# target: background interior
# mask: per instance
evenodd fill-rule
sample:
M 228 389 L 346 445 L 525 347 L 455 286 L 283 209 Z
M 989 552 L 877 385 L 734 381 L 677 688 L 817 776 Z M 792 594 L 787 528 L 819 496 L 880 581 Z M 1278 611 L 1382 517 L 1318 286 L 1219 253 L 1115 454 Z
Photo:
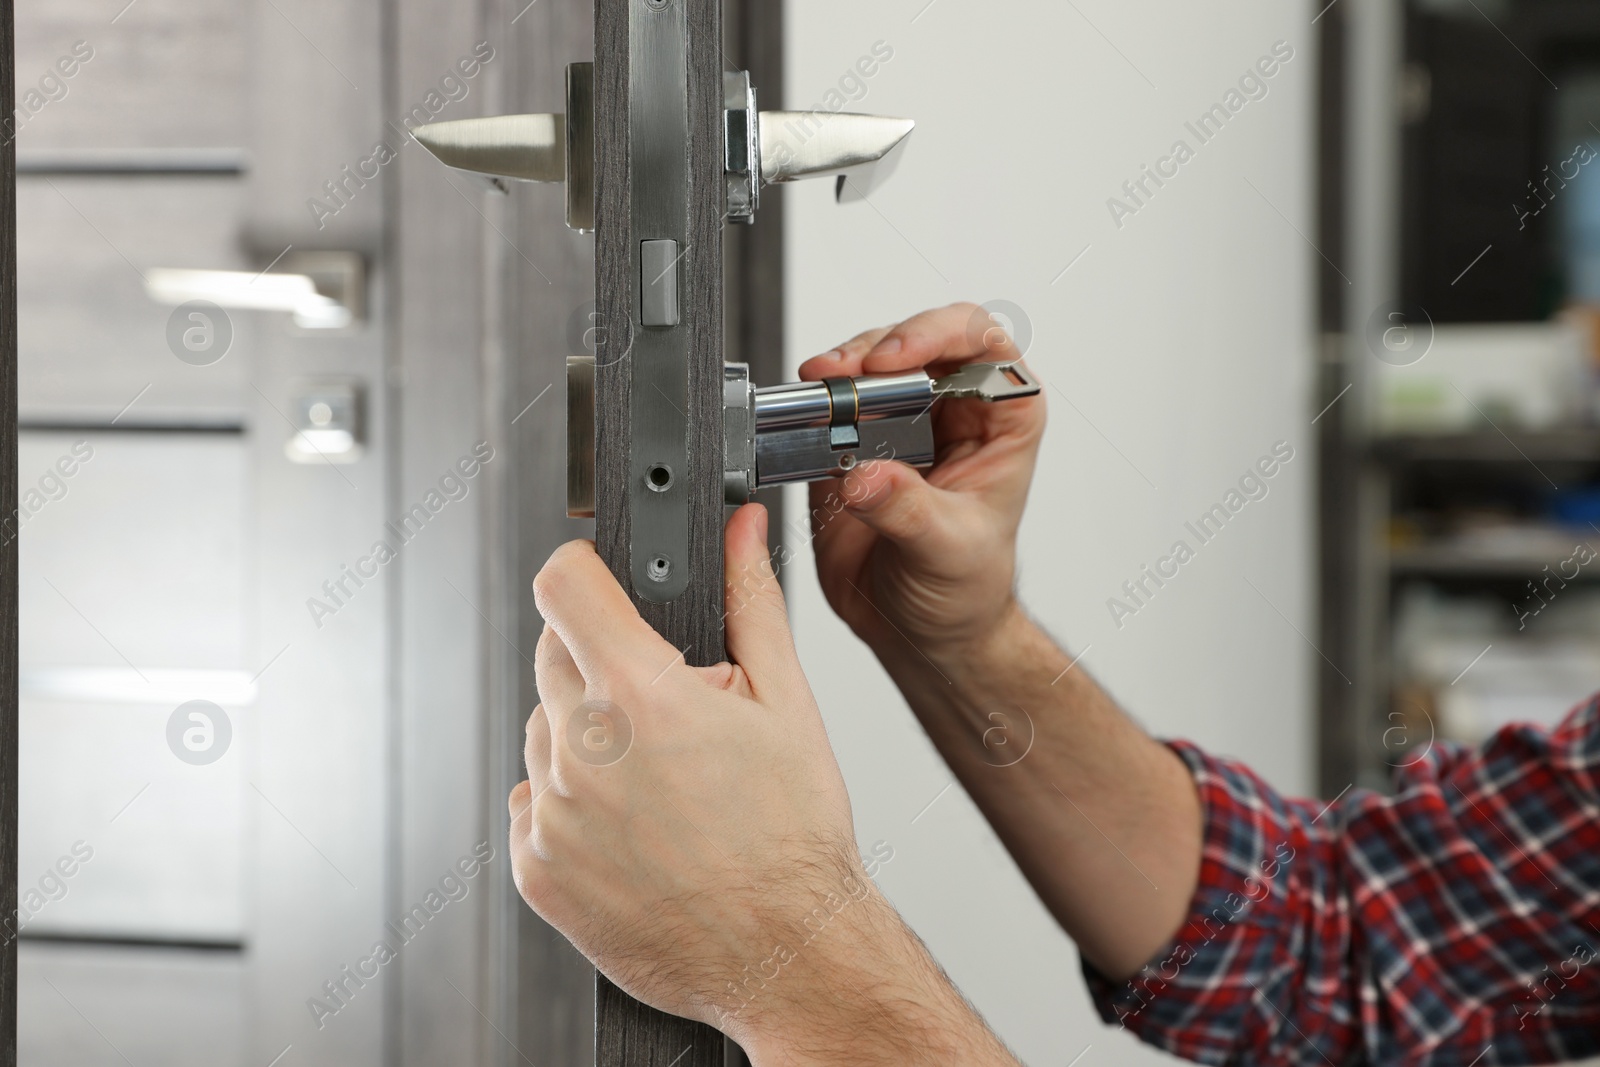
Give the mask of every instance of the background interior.
M 915 2 L 868 6 L 827 0 L 790 6 L 788 104 L 819 103 L 879 40 L 894 49 L 855 108 L 918 118 L 904 161 L 870 205 L 834 206 L 826 188 L 789 189 L 789 357 L 796 363 L 868 328 L 958 300 L 1010 302 L 1026 317 L 1030 365 L 1047 381 L 1050 425 L 1023 533 L 1020 588 L 1030 611 L 1151 731 L 1190 738 L 1259 767 L 1278 788 L 1313 791 L 1313 673 L 1313 522 L 1316 478 L 1312 251 L 1298 232 L 1311 229 L 1316 45 L 1307 4 L 1147 5 Z M 787 575 L 801 651 L 848 778 L 863 843 L 888 842 L 896 854 L 877 879 L 967 994 L 1027 1063 L 1066 1065 L 1093 1043 L 1083 1063 L 1149 1063 L 1164 1058 L 1100 1024 L 1083 990 L 1076 955 L 934 751 L 873 658 L 831 614 L 806 556 Z M 1295 461 L 1137 616 L 1115 621 L 1107 605 L 1264 455 L 1280 440 L 1295 447 Z M 1106 201 L 1188 134 L 1185 129 L 1280 40 L 1296 49 L 1261 100 L 1252 102 L 1134 217 L 1114 223 Z M 806 513 L 803 493 L 788 499 L 791 523 Z
M 588 1 L 56 0 L 18 10 L 22 630 L 21 1055 L 26 1065 L 588 1065 L 591 972 L 518 901 L 503 862 L 504 794 L 516 780 L 538 630 L 527 582 L 553 546 L 591 528 L 565 519 L 561 376 L 592 323 L 592 239 L 565 230 L 560 189 L 521 186 L 499 196 L 406 146 L 404 127 L 430 119 L 561 109 L 564 64 L 593 54 Z M 1022 595 L 1033 612 L 1146 727 L 1246 761 L 1283 791 L 1332 798 L 1355 786 L 1378 788 L 1438 740 L 1473 741 L 1510 718 L 1549 722 L 1600 683 L 1600 566 L 1573 562 L 1599 539 L 1600 172 L 1578 149 L 1600 150 L 1600 8 L 1566 0 L 1244 0 L 1213 10 L 1167 1 L 793 0 L 782 15 L 782 80 L 758 81 L 764 105 L 911 116 L 919 123 L 893 178 L 864 203 L 835 205 L 827 181 L 769 190 L 754 234 L 784 233 L 782 316 L 759 289 L 759 245 L 734 250 L 729 357 L 752 361 L 762 386 L 859 331 L 957 300 L 988 302 L 1046 382 L 1051 423 L 1022 540 Z M 823 603 L 807 557 L 804 494 L 789 491 L 781 537 L 798 558 L 785 575 L 799 644 L 852 793 L 862 846 L 893 849 L 877 880 L 972 1000 L 1028 1064 L 1152 1063 L 1162 1058 L 1097 1021 L 1074 954 L 868 654 Z M 234 300 L 260 277 L 335 273 L 356 264 L 354 321 L 307 325 L 284 310 L 230 309 L 227 352 L 184 356 L 150 276 L 158 267 L 236 271 Z M 1146 604 L 1124 590 L 1275 447 L 1294 459 Z M 330 985 L 480 844 L 497 856 L 368 984 Z M 210 701 L 232 729 L 211 760 L 186 760 L 172 717 L 194 699 Z M 730 0 L 729 63 L 773 70 L 750 44 L 773 5 Z M 1210 136 L 1194 128 L 1267 55 L 1278 65 Z M 375 580 L 328 592 L 379 538 L 405 542 Z M 380 138 L 400 148 L 374 181 L 347 179 Z M 1194 154 L 1158 186 L 1145 175 L 1182 139 Z M 397 528 L 434 491 L 447 497 L 419 532 Z

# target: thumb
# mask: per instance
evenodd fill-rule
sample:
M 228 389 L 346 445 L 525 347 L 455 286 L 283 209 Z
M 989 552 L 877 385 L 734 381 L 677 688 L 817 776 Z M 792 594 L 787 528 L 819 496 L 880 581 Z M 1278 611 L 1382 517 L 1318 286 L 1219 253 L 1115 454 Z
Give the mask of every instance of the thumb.
M 957 546 L 944 492 L 928 483 L 920 473 L 902 462 L 879 460 L 860 465 L 844 480 L 843 491 L 846 512 L 893 543 L 910 562 L 935 562 Z
M 767 548 L 768 514 L 764 506 L 752 504 L 740 508 L 729 522 L 726 531 L 726 641 L 730 660 L 744 669 L 752 686 L 759 690 L 765 680 L 768 684 L 793 672 L 797 663 L 783 595 Z

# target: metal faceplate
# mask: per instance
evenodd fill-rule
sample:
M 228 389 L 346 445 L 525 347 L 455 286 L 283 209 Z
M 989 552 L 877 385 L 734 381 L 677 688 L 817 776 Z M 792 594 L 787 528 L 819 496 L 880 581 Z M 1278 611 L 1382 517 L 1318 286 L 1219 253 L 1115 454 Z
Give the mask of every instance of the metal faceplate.
M 689 137 L 686 5 L 657 5 L 650 0 L 630 0 L 630 104 L 631 233 L 630 314 L 634 321 L 633 346 L 627 361 L 631 382 L 632 452 L 628 470 L 631 542 L 630 572 L 636 592 L 646 600 L 666 604 L 684 593 L 689 581 L 689 430 L 688 419 L 689 329 L 683 324 L 645 326 L 645 295 L 666 281 L 654 262 L 645 278 L 644 242 L 675 241 L 680 252 L 664 269 L 677 275 L 694 251 L 689 245 Z

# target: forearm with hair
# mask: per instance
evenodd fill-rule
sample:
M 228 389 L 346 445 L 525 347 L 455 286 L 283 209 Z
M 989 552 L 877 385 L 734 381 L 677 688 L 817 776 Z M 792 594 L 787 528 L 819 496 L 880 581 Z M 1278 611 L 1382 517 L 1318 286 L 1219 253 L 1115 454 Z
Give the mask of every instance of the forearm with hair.
M 1090 961 L 1113 979 L 1132 976 L 1179 931 L 1197 885 L 1202 837 L 1201 808 L 1192 777 L 1178 756 L 1137 727 L 1079 665 L 1018 607 L 992 632 L 960 648 L 919 650 L 895 636 L 876 651 L 946 761 L 988 819 L 1044 903 Z
M 729 1029 L 743 1044 L 755 1067 L 821 1067 L 847 1063 L 861 1067 L 948 1067 L 1018 1067 L 1018 1062 L 955 988 L 919 940 L 875 889 L 864 900 L 840 913 L 842 922 L 795 955 L 793 971 L 752 1016 Z

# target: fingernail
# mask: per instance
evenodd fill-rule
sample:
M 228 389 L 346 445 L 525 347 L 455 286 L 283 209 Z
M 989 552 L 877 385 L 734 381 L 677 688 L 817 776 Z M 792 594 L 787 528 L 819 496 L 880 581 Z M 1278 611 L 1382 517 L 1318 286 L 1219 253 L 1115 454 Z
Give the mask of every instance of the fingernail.
M 845 352 L 841 349 L 835 349 L 821 355 L 819 358 L 825 359 L 836 362 L 841 361 L 845 358 Z
M 762 543 L 766 543 L 768 539 L 769 529 L 769 514 L 765 506 L 757 505 L 758 509 L 758 514 L 755 521 L 757 536 Z
M 897 353 L 903 349 L 903 342 L 901 338 L 896 336 L 891 336 L 880 342 L 875 348 L 873 354 L 878 355 L 891 355 Z

